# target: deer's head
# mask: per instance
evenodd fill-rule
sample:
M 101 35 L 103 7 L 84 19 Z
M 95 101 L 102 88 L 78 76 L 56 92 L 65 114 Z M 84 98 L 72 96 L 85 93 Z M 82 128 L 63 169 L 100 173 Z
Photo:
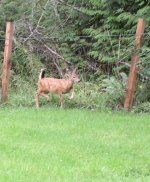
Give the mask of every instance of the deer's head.
M 76 67 L 72 72 L 68 74 L 69 76 L 69 80 L 74 81 L 72 82 L 76 83 L 80 81 L 79 77 L 76 72 Z

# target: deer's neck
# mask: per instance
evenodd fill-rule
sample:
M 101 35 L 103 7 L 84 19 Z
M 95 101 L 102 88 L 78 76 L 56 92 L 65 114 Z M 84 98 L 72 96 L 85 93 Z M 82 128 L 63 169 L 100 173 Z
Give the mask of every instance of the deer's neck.
M 71 87 L 72 87 L 74 83 L 73 80 L 69 79 L 68 80 L 68 86 Z

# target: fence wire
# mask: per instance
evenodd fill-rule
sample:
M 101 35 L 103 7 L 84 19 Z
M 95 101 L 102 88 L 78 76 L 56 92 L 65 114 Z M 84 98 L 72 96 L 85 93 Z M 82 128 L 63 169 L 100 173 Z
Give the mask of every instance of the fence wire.
M 123 38 L 139 37 L 142 35 L 143 36 L 150 36 L 150 33 L 145 33 L 141 34 L 136 34 L 138 35 L 132 34 L 106 34 L 96 35 L 99 37 L 116 37 L 124 39 Z M 41 40 L 44 39 L 42 40 L 57 39 L 61 38 L 59 37 L 36 37 L 38 38 L 30 37 L 15 37 L 16 40 L 26 40 L 24 39 L 33 40 L 37 40 L 37 38 Z M 96 37 L 87 35 L 83 35 L 81 36 L 77 36 L 75 37 L 82 38 L 92 38 L 96 39 Z M 6 40 L 6 38 L 4 37 L 0 37 L 0 40 Z M 8 38 L 7 40 L 9 40 Z

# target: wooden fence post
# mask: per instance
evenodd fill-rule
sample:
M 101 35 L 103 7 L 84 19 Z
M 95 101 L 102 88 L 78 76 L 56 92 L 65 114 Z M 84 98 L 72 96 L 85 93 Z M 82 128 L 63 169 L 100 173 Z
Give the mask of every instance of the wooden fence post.
M 13 36 L 14 26 L 14 22 L 7 22 L 6 25 L 6 32 L 5 41 L 4 58 L 3 65 L 2 82 L 2 98 L 1 96 L 2 102 L 6 102 L 8 100 L 8 96 L 9 80 L 10 75 L 11 61 L 11 56 L 12 48 Z
M 138 53 L 142 45 L 142 40 L 145 27 L 145 22 L 141 17 L 138 21 L 137 29 L 136 31 L 135 48 L 135 52 L 132 58 L 131 66 L 129 75 L 128 82 L 126 97 L 124 105 L 124 109 L 127 111 L 130 111 L 128 110 L 132 108 L 130 107 L 132 107 L 135 95 L 137 80 L 137 63 L 139 62 L 140 56 L 139 58 L 139 53 Z

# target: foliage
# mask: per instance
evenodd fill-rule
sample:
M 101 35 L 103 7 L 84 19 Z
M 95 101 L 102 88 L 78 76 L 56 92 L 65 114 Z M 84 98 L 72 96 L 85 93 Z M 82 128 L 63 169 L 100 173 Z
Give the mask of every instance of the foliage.
M 141 103 L 137 105 L 134 106 L 132 112 L 139 113 L 150 113 L 150 102 L 145 102 Z
M 94 89 L 91 88 L 91 95 L 95 95 L 88 98 L 84 97 L 83 90 L 80 90 L 85 104 L 87 98 L 86 106 L 87 108 L 87 103 L 91 103 L 90 109 L 91 108 L 100 106 L 96 101 L 96 97 L 102 97 L 98 94 L 105 94 L 99 91 L 101 83 L 106 84 L 107 89 L 105 93 L 106 100 L 112 97 L 111 107 L 123 105 L 124 91 L 125 86 L 121 86 L 121 82 L 120 73 L 124 72 L 125 74 L 129 74 L 129 63 L 134 52 L 134 44 L 137 21 L 139 17 L 143 17 L 147 23 L 144 40 L 144 46 L 141 52 L 141 64 L 139 65 L 141 77 L 150 77 L 149 59 L 150 55 L 149 47 L 150 43 L 149 35 L 150 31 L 149 27 L 150 21 L 150 2 L 141 0 L 110 0 L 112 1 L 104 0 L 91 0 L 81 1 L 77 0 L 55 1 L 45 0 L 41 1 L 37 0 L 32 1 L 28 0 L 27 1 L 19 0 L 14 1 L 10 0 L 2 0 L 0 3 L 0 10 L 1 14 L 0 19 L 0 60 L 3 60 L 3 54 L 5 27 L 5 21 L 15 21 L 16 25 L 15 30 L 12 71 L 14 78 L 20 76 L 23 81 L 33 82 L 33 89 L 37 80 L 38 74 L 41 67 L 46 67 L 52 76 L 62 77 L 65 69 L 70 69 L 74 67 L 78 67 L 79 72 L 87 83 L 89 84 L 90 81 L 97 83 L 97 80 L 100 84 Z M 145 89 L 142 97 L 141 92 L 137 92 L 136 104 L 145 101 L 149 101 L 149 96 L 145 97 L 144 93 L 149 91 Z M 140 82 L 138 90 L 140 90 L 140 87 L 145 88 L 144 83 Z M 12 81 L 12 86 L 15 87 L 15 81 Z M 116 97 L 115 92 L 120 91 Z M 110 89 L 115 90 L 110 94 Z M 104 77 L 108 79 L 103 81 L 102 81 Z
M 14 74 L 12 78 L 13 81 L 15 79 L 15 75 L 17 75 L 21 76 L 21 79 L 31 82 L 34 86 L 37 81 L 39 73 L 42 67 L 44 67 L 40 60 L 40 59 L 37 55 L 35 58 L 35 55 L 28 52 L 25 47 L 21 47 L 23 48 L 17 48 L 14 52 L 12 58 L 12 65 Z
M 11 0 L 2 0 L 0 4 L 0 10 L 2 14 L 1 15 L 5 21 L 13 21 L 19 18 L 22 11 L 23 10 L 22 7 L 23 0 L 18 1 L 20 0 L 13 1 Z
M 142 78 L 143 76 L 143 80 L 145 78 L 146 79 L 147 77 L 147 80 L 150 79 L 150 58 L 149 60 L 150 56 L 150 48 L 149 48 L 145 46 L 142 48 L 141 57 L 141 61 L 139 65 L 139 67 L 140 73 Z
M 11 79 L 11 87 L 10 91 L 9 98 L 7 105 L 13 107 L 34 107 L 35 105 L 36 89 L 37 89 L 33 82 L 31 81 L 32 80 L 28 81 L 19 76 L 13 76 L 13 79 Z
M 115 109 L 118 109 L 123 107 L 124 103 L 126 90 L 127 82 L 127 75 L 125 73 L 121 73 L 120 75 L 120 79 L 116 79 L 115 77 L 111 77 L 107 79 L 104 79 L 102 85 L 103 91 L 105 91 L 108 95 L 109 96 L 107 100 L 109 106 Z

